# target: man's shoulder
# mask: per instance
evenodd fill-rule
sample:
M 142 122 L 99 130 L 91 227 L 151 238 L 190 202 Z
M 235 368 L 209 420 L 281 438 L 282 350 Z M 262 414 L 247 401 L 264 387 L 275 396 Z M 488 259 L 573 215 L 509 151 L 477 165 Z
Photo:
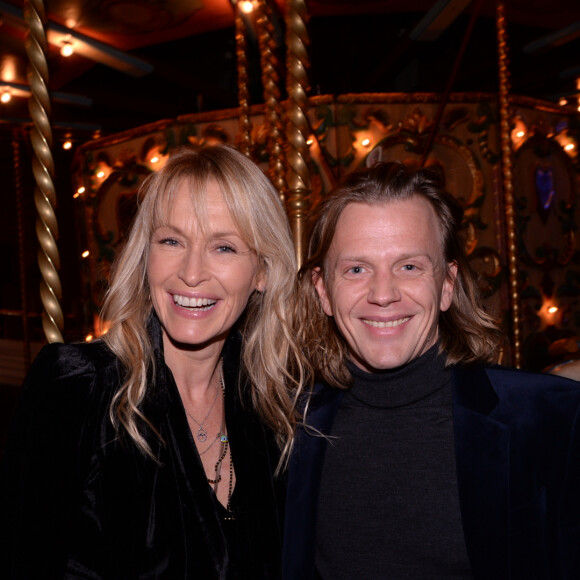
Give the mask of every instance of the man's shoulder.
M 580 382 L 567 378 L 547 373 L 543 373 L 495 365 L 481 365 L 465 367 L 454 367 L 453 371 L 456 388 L 464 395 L 471 390 L 491 390 L 499 399 L 513 402 L 517 400 L 522 404 L 533 403 L 541 404 L 545 402 L 561 403 L 569 408 L 580 406 Z

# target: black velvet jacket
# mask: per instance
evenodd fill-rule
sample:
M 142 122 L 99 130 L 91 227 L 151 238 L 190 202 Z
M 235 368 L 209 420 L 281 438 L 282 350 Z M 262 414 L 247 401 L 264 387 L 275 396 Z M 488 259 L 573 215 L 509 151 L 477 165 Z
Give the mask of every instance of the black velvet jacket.
M 158 462 L 144 456 L 126 436 L 116 434 L 108 417 L 110 401 L 120 382 L 119 362 L 102 343 L 68 345 L 54 344 L 44 348 L 35 361 L 26 382 L 0 472 L 0 577 L 8 579 L 96 578 L 119 579 L 266 579 L 279 578 L 283 483 L 272 478 L 279 455 L 271 435 L 241 401 L 238 386 L 240 339 L 236 334 L 229 337 L 224 348 L 224 375 L 226 386 L 226 420 L 236 474 L 236 485 L 232 498 L 236 520 L 224 521 L 224 510 L 209 487 L 172 374 L 163 362 L 159 325 L 156 320 L 151 327 L 157 355 L 156 384 L 141 409 L 164 439 L 164 445 L 152 434 L 146 435 Z
M 454 434 L 458 488 L 464 536 L 474 580 L 580 580 L 580 383 L 552 375 L 536 374 L 504 368 L 455 367 L 452 372 Z M 315 386 L 309 409 L 308 423 L 315 431 L 299 430 L 289 467 L 286 530 L 282 577 L 286 580 L 315 580 L 315 543 L 318 495 L 327 440 L 315 433 L 329 433 L 345 392 L 320 384 Z M 371 497 L 369 511 L 375 519 L 381 515 L 372 512 L 373 503 Z M 358 577 L 354 569 L 351 577 Z

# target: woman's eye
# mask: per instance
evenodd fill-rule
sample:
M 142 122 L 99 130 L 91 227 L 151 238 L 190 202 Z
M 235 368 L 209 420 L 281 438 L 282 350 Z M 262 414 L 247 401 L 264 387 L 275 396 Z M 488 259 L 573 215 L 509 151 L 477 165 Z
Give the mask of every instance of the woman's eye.
M 173 238 L 163 238 L 159 240 L 159 243 L 162 245 L 166 245 L 173 246 L 178 245 L 178 241 Z
M 232 246 L 226 245 L 221 245 L 217 247 L 217 251 L 221 253 L 235 253 L 236 251 Z

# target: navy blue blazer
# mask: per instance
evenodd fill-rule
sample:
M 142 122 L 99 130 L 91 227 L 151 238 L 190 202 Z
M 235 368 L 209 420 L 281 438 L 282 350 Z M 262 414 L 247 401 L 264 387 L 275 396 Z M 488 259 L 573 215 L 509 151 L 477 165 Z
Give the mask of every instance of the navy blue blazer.
M 452 372 L 454 430 L 458 487 L 464 533 L 469 560 L 475 580 L 580 580 L 580 383 L 551 375 L 538 374 L 497 367 L 456 368 Z M 290 463 L 287 496 L 283 574 L 284 580 L 306 580 L 314 577 L 315 524 L 317 517 L 317 503 L 327 439 L 301 428 Z M 329 432 L 345 391 L 317 384 L 311 398 L 307 423 L 322 433 Z

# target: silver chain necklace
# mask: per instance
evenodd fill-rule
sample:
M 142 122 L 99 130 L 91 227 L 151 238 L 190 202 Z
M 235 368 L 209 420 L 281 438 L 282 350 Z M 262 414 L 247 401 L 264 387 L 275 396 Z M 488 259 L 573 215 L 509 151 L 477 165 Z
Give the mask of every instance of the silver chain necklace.
M 198 441 L 203 443 L 207 441 L 208 434 L 206 428 L 205 430 L 204 424 L 208 418 L 211 413 L 219 395 L 220 391 L 225 392 L 225 387 L 223 377 L 223 370 L 220 364 L 220 375 L 219 384 L 221 388 L 216 388 L 216 394 L 212 403 L 207 413 L 202 422 L 199 422 L 185 409 L 187 416 L 191 418 L 198 426 L 196 437 Z M 221 433 L 219 433 L 217 438 L 221 438 Z

